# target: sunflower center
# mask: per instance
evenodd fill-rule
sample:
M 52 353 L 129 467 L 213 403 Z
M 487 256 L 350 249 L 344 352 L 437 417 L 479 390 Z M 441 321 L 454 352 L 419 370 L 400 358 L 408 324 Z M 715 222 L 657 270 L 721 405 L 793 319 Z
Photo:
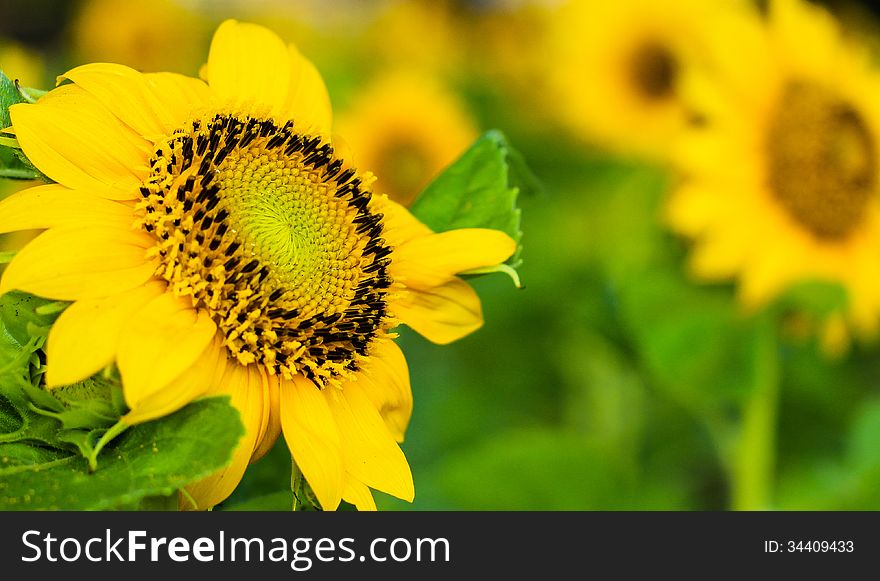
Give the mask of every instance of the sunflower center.
M 651 101 L 661 101 L 673 96 L 678 73 L 678 62 L 674 54 L 665 46 L 659 42 L 651 41 L 642 44 L 635 49 L 630 58 L 630 69 L 631 81 L 644 99 Z
M 843 239 L 856 229 L 862 221 L 876 187 L 875 143 L 863 118 L 854 107 L 826 88 L 806 83 L 791 83 L 785 88 L 769 127 L 766 146 L 768 155 L 768 183 L 773 194 L 795 220 L 817 237 L 830 240 Z
M 158 147 L 151 159 L 151 176 L 141 191 L 143 199 L 139 206 L 142 227 L 157 238 L 153 251 L 162 263 L 157 273 L 177 296 L 190 296 L 194 308 L 206 309 L 224 335 L 229 355 L 243 365 L 257 363 L 287 378 L 300 373 L 322 385 L 350 375 L 367 355 L 372 341 L 392 327 L 387 311 L 387 294 L 392 282 L 387 272 L 391 251 L 382 238 L 383 216 L 369 210 L 371 192 L 320 138 L 295 132 L 291 121 L 281 127 L 271 120 L 225 115 L 194 120 Z

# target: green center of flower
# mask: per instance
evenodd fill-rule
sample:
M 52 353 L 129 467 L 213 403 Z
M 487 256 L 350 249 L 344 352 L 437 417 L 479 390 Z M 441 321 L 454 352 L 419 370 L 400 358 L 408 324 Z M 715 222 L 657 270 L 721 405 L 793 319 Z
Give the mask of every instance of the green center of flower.
M 877 184 L 874 140 L 860 112 L 829 89 L 806 83 L 791 83 L 785 89 L 769 126 L 766 145 L 768 156 L 768 184 L 773 194 L 794 219 L 818 238 L 831 240 L 844 239 L 862 223 Z
M 674 95 L 678 72 L 678 60 L 668 47 L 658 41 L 648 41 L 636 47 L 630 57 L 630 65 L 629 69 L 632 82 L 640 96 L 649 101 L 661 101 L 670 98 Z
M 158 239 L 154 252 L 162 264 L 157 273 L 177 296 L 190 296 L 194 308 L 206 309 L 224 335 L 229 355 L 243 365 L 257 363 L 287 378 L 300 373 L 320 384 L 350 375 L 368 353 L 371 341 L 392 327 L 387 311 L 387 294 L 392 282 L 387 272 L 391 251 L 382 237 L 383 216 L 370 210 L 371 192 L 320 138 L 294 132 L 292 121 L 281 127 L 271 120 L 219 115 L 191 122 L 158 147 L 151 160 L 152 175 L 142 189 L 143 200 L 139 206 L 142 227 Z

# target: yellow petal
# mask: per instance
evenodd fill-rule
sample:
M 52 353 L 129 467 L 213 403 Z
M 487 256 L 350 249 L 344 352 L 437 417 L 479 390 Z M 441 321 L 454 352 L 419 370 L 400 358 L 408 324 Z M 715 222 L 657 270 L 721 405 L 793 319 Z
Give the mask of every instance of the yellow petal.
M 207 99 L 207 88 L 202 81 L 168 73 L 157 75 L 146 75 L 123 65 L 103 63 L 94 63 L 77 67 L 63 75 L 84 89 L 117 117 L 142 136 L 152 141 L 168 136 L 186 120 L 193 107 Z M 186 104 L 182 103 L 181 94 L 191 99 L 201 94 L 202 98 Z
M 265 428 L 260 434 L 252 457 L 250 462 L 255 462 L 264 456 L 274 445 L 281 432 L 281 425 L 279 405 L 281 378 L 276 375 L 268 377 L 268 404 L 266 407 L 267 418 Z
M 208 103 L 210 98 L 210 91 L 206 83 L 202 80 L 175 73 L 165 72 L 148 73 L 144 75 L 155 88 L 161 96 L 163 103 L 172 117 L 180 125 L 192 116 L 195 111 Z
M 132 230 L 106 227 L 61 227 L 47 230 L 25 246 L 7 267 L 0 282 L 0 294 L 15 289 L 58 300 L 76 300 L 106 297 L 135 288 L 150 279 L 156 267 L 145 259 L 145 249 L 156 242 L 145 233 Z
M 151 283 L 127 292 L 99 299 L 77 301 L 68 307 L 58 318 L 51 328 L 47 343 L 47 362 L 46 381 L 48 388 L 69 385 L 88 378 L 113 362 L 115 358 L 122 329 L 133 315 L 148 302 L 164 291 L 163 284 Z
M 283 434 L 294 460 L 308 482 L 324 510 L 336 510 L 342 497 L 344 478 L 343 455 L 340 437 L 336 424 L 325 399 L 318 388 L 310 381 L 300 376 L 295 376 L 293 381 L 282 381 L 280 393 L 280 414 Z
M 234 362 L 230 362 L 224 377 L 208 395 L 230 395 L 234 406 L 239 410 L 245 429 L 245 436 L 239 441 L 230 464 L 198 483 L 188 486 L 187 490 L 197 502 L 198 508 L 203 509 L 211 507 L 226 499 L 234 490 L 241 480 L 249 463 L 264 421 L 265 411 L 269 406 L 267 377 L 264 370 L 255 365 L 243 367 Z
M 369 488 L 365 485 L 352 477 L 348 477 L 345 484 L 343 495 L 343 499 L 347 502 L 354 505 L 359 511 L 377 511 L 375 501 Z
M 433 234 L 430 229 L 411 214 L 408 209 L 384 195 L 374 194 L 372 199 L 375 211 L 384 215 L 385 226 L 382 235 L 391 246 L 397 247 L 408 241 Z
M 197 398 L 205 394 L 219 383 L 225 369 L 226 351 L 219 336 L 215 338 L 193 365 L 165 388 L 141 400 L 134 409 L 130 410 L 122 419 L 130 425 L 147 421 L 165 416 L 178 410 Z
M 405 432 L 411 416 L 413 407 L 413 399 L 408 368 L 403 352 L 393 341 L 383 341 L 374 346 L 370 354 L 370 359 L 358 380 L 372 403 L 379 412 L 389 431 L 398 442 L 403 442 Z
M 342 441 L 345 470 L 364 484 L 407 501 L 412 501 L 414 494 L 412 476 L 406 458 L 388 430 L 378 412 L 357 381 L 344 383 L 343 389 L 327 388 L 322 391 L 336 421 Z
M 272 398 L 271 394 L 273 386 L 277 386 L 280 378 L 276 376 L 270 376 L 264 367 L 256 365 L 251 365 L 246 368 L 253 378 L 259 378 L 261 387 L 261 405 L 258 409 L 254 407 L 250 414 L 258 414 L 248 418 L 248 425 L 253 426 L 256 431 L 253 435 L 253 444 L 251 447 L 251 462 L 255 461 L 253 456 L 268 430 L 272 405 Z M 233 395 L 233 404 L 239 407 L 236 403 L 235 397 Z M 239 409 L 244 409 L 244 402 L 241 408 Z
M 310 61 L 301 55 L 297 49 L 291 45 L 289 51 L 291 68 L 287 99 L 282 114 L 286 118 L 293 119 L 296 127 L 308 133 L 317 134 L 329 139 L 332 128 L 332 109 L 329 95 L 320 73 Z
M 390 269 L 392 277 L 409 288 L 426 289 L 441 285 L 451 280 L 458 273 L 477 268 L 500 264 L 515 252 L 516 245 L 512 238 L 500 231 L 488 229 L 469 228 L 449 231 L 420 237 L 404 243 L 395 249 Z
M 81 225 L 85 223 L 102 225 L 106 224 L 127 227 L 133 222 L 133 211 L 129 206 L 76 190 L 72 190 L 60 184 L 46 184 L 22 190 L 0 201 L 0 233 L 22 230 Z
M 124 329 L 117 354 L 117 362 L 122 378 L 125 397 L 130 408 L 135 409 L 146 398 L 165 388 L 185 371 L 193 366 L 208 346 L 216 332 L 216 325 L 205 311 L 194 310 L 189 299 L 175 297 L 166 291 L 154 299 L 133 316 Z
M 268 114 L 278 117 L 282 115 L 287 100 L 291 69 L 288 48 L 278 36 L 262 26 L 227 19 L 218 28 L 211 43 L 206 72 L 210 88 L 223 101 L 231 106 L 254 109 L 258 113 Z
M 479 329 L 483 323 L 482 309 L 479 297 L 470 285 L 457 277 L 441 285 L 427 290 L 410 290 L 403 293 L 401 298 L 394 303 L 392 308 L 396 317 L 424 337 L 437 344 L 447 344 L 457 340 Z
M 122 123 L 91 95 L 75 85 L 70 84 L 59 87 L 47 94 L 36 104 L 20 104 L 12 106 L 9 110 L 16 136 L 25 154 L 41 171 L 58 183 L 110 199 L 129 200 L 139 197 L 139 187 L 149 174 L 147 160 L 153 146 Z

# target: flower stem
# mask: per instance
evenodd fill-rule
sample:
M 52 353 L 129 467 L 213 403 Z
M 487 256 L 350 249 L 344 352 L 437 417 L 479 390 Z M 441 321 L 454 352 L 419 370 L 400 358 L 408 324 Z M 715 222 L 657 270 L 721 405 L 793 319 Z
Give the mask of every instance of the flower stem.
M 117 436 L 126 430 L 130 426 L 121 420 L 120 420 L 106 431 L 99 440 L 93 449 L 91 454 L 87 457 L 89 465 L 90 472 L 97 470 L 97 457 L 104 446 Z
M 737 510 L 768 510 L 771 506 L 776 457 L 776 443 L 780 381 L 778 349 L 773 321 L 767 321 L 765 331 L 758 334 L 755 346 L 755 379 L 751 393 L 745 402 L 739 434 L 734 449 L 732 468 L 732 509 Z

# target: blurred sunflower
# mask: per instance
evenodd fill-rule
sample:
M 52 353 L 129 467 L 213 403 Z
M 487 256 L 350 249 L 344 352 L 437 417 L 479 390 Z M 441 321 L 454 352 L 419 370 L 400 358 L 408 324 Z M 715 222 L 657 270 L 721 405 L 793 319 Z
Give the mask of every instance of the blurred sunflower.
M 732 80 L 716 103 L 712 123 L 686 136 L 678 159 L 686 178 L 668 202 L 668 221 L 675 230 L 696 240 L 691 262 L 695 275 L 708 280 L 738 278 L 741 301 L 751 309 L 765 304 L 798 281 L 819 280 L 842 284 L 850 299 L 846 315 L 839 313 L 826 321 L 825 349 L 836 352 L 845 347 L 844 322 L 866 336 L 876 333 L 880 299 L 880 189 L 878 178 L 880 126 L 880 77 L 869 63 L 867 52 L 846 42 L 830 14 L 799 0 L 781 0 L 770 3 L 766 42 L 758 51 L 741 45 L 741 67 L 750 73 Z
M 552 99 L 551 110 L 580 137 L 616 151 L 665 158 L 670 141 L 688 125 L 696 114 L 682 97 L 680 88 L 692 74 L 704 69 L 714 56 L 719 42 L 735 42 L 740 16 L 748 4 L 735 0 L 673 0 L 662 2 L 650 0 L 624 0 L 617 2 L 594 0 L 572 0 L 556 11 L 548 28 L 548 90 L 543 91 L 544 97 Z
M 535 94 L 535 88 L 540 86 L 548 68 L 547 53 L 540 48 L 545 46 L 550 35 L 550 27 L 553 22 L 552 16 L 559 2 L 555 0 L 532 0 L 523 2 L 504 1 L 492 3 L 487 8 L 483 3 L 473 6 L 463 23 L 471 51 L 483 58 L 474 59 L 473 65 L 485 69 L 480 71 L 481 75 L 496 78 L 503 84 L 507 93 L 531 103 Z M 533 111 L 536 115 L 542 111 Z
M 138 70 L 151 71 L 175 68 L 181 71 L 195 70 L 202 56 L 200 50 L 206 39 L 207 31 L 204 20 L 178 2 L 171 0 L 153 0 L 146 2 L 139 0 L 88 0 L 82 7 L 71 26 L 71 36 L 74 50 L 81 62 L 124 62 Z
M 170 73 L 142 74 L 122 65 L 94 64 L 77 67 L 61 77 L 68 80 L 35 103 L 10 108 L 14 133 L 27 156 L 56 183 L 19 192 L 0 204 L 0 231 L 49 228 L 15 256 L 0 281 L 0 292 L 16 289 L 72 303 L 52 327 L 47 344 L 47 386 L 52 387 L 80 381 L 116 361 L 130 411 L 122 420 L 130 425 L 168 414 L 203 394 L 229 394 L 247 428 L 228 468 L 188 489 L 201 509 L 223 501 L 237 485 L 249 461 L 265 453 L 282 431 L 294 459 L 324 509 L 335 509 L 343 498 L 361 508 L 375 508 L 369 486 L 410 501 L 415 493 L 408 464 L 399 446 L 411 412 L 412 399 L 404 356 L 393 340 L 395 326 L 403 322 L 437 343 L 450 342 L 471 332 L 482 324 L 479 297 L 456 273 L 501 262 L 514 252 L 515 242 L 497 230 L 465 229 L 435 234 L 396 203 L 370 192 L 371 175 L 349 167 L 330 144 L 331 110 L 324 82 L 310 62 L 264 27 L 227 20 L 214 34 L 203 81 Z
M 340 118 L 338 126 L 359 166 L 371 168 L 377 176 L 374 190 L 386 194 L 399 203 L 408 205 L 440 170 L 455 160 L 477 136 L 477 130 L 463 103 L 437 80 L 421 73 L 396 71 L 383 74 L 357 96 L 345 115 Z
M 17 80 L 25 87 L 36 87 L 42 84 L 45 70 L 42 56 L 17 43 L 5 41 L 0 41 L 0 68 L 9 78 Z
M 466 42 L 461 36 L 455 0 L 416 1 L 406 0 L 392 0 L 378 5 L 380 9 L 366 29 L 362 43 L 362 51 L 392 67 L 411 67 L 426 71 L 458 74 L 465 63 Z

